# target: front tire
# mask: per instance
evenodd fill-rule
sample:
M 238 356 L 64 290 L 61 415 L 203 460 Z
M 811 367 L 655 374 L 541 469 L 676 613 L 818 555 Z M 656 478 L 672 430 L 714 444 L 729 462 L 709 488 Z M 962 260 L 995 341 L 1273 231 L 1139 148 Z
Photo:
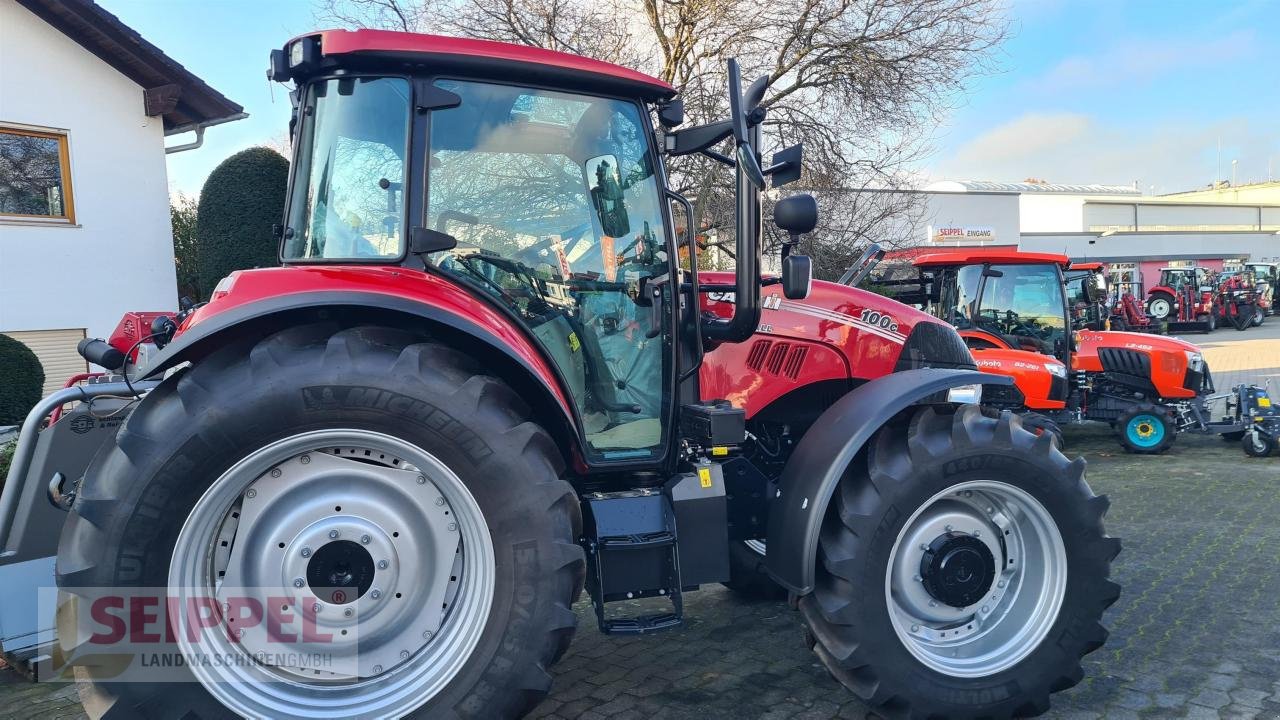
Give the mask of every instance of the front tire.
M 1256 431 L 1249 431 L 1242 434 L 1241 441 L 1244 452 L 1251 457 L 1267 457 L 1277 450 L 1277 441 L 1275 438 L 1266 436 Z
M 573 489 L 559 477 L 563 461 L 547 433 L 528 419 L 528 407 L 508 385 L 483 374 L 475 360 L 446 346 L 395 329 L 317 324 L 285 330 L 258 342 L 230 345 L 168 380 L 147 397 L 88 471 L 62 535 L 56 575 L 62 594 L 87 596 L 96 587 L 167 587 L 170 594 L 216 592 L 237 572 L 247 593 L 274 583 L 250 582 L 262 577 L 314 593 L 316 627 L 332 636 L 359 622 L 360 647 L 353 666 L 358 683 L 311 678 L 296 668 L 256 663 L 213 664 L 220 670 L 182 669 L 190 679 L 178 682 L 116 682 L 97 665 L 78 667 L 85 709 L 91 717 L 223 717 L 229 710 L 245 716 L 304 717 L 315 715 L 516 718 L 532 708 L 550 689 L 549 668 L 565 651 L 577 625 L 571 608 L 585 577 L 579 506 Z M 202 649 L 251 654 L 253 634 Z M 59 640 L 69 657 L 82 650 L 60 615 Z M 190 658 L 193 648 L 179 632 L 179 643 L 163 649 Z M 337 638 L 328 650 L 338 657 L 347 650 Z M 314 601 L 302 595 L 294 612 Z M 228 637 L 221 622 L 212 634 Z
M 1177 430 L 1172 415 L 1166 408 L 1149 403 L 1138 403 L 1121 413 L 1115 425 L 1120 443 L 1127 452 L 1138 454 L 1161 454 L 1174 444 Z
M 1070 461 L 1054 448 L 1050 436 L 1028 433 L 1011 412 L 988 418 L 978 407 L 965 406 L 956 410 L 928 408 L 882 429 L 840 483 L 822 526 L 815 589 L 798 600 L 812 647 L 832 675 L 881 714 L 894 718 L 1006 718 L 1039 714 L 1048 709 L 1050 694 L 1073 686 L 1082 679 L 1081 657 L 1103 645 L 1108 631 L 1099 623 L 1103 612 L 1117 599 L 1120 587 L 1106 578 L 1121 544 L 1102 528 L 1108 501 L 1093 494 L 1084 480 L 1084 460 Z M 939 558 L 958 559 L 950 576 Z
M 1171 295 L 1162 292 L 1158 292 L 1153 294 L 1147 303 L 1147 315 L 1158 320 L 1164 320 L 1172 318 L 1175 299 Z

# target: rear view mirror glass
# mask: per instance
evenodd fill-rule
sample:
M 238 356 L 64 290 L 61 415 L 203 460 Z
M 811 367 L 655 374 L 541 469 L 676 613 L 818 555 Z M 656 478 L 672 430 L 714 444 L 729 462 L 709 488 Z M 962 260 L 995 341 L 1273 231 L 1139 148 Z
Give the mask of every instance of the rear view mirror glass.
M 629 220 L 624 200 L 624 184 L 619 172 L 619 162 L 614 155 L 603 155 L 588 160 L 584 166 L 592 204 L 599 223 L 605 235 L 616 238 L 624 236 L 630 232 Z

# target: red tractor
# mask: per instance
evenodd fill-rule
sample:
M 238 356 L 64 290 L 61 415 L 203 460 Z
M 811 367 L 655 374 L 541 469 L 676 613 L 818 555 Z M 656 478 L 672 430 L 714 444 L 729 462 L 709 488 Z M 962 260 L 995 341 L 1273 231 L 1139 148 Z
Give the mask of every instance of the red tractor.
M 1084 283 L 1069 269 L 1069 259 L 1062 255 L 968 248 L 950 252 L 922 255 L 913 262 L 920 273 L 915 291 L 899 295 L 904 301 L 916 303 L 957 327 L 981 369 L 1014 378 L 1014 387 L 994 389 L 984 395 L 984 403 L 1024 414 L 1024 424 L 1060 436 L 1059 425 L 1085 421 L 1106 421 L 1116 428 L 1120 443 L 1130 452 L 1155 455 L 1170 447 L 1179 431 L 1215 432 L 1205 400 L 1214 388 L 1200 349 L 1182 340 L 1128 332 L 1096 331 L 1083 326 L 1076 309 L 1096 304 L 1092 283 Z M 1070 297 L 1063 290 L 1071 287 L 1075 275 L 1076 293 Z
M 540 702 L 577 627 L 573 606 L 585 586 L 603 632 L 648 633 L 681 625 L 684 592 L 762 569 L 795 598 L 812 647 L 837 680 L 888 717 L 1004 718 L 1043 713 L 1052 694 L 1081 680 L 1081 657 L 1105 642 L 1100 618 L 1120 590 L 1107 576 L 1120 543 L 1104 534 L 1105 501 L 1087 487 L 1084 460 L 1071 461 L 1013 416 L 979 407 L 983 389 L 1008 387 L 1009 379 L 978 372 L 961 337 L 945 322 L 868 292 L 811 280 L 808 258 L 788 251 L 779 278 L 760 277 L 762 188 L 799 177 L 799 147 L 760 167 L 763 80 L 741 92 L 736 62 L 728 61 L 730 118 L 687 128 L 675 89 L 643 73 L 577 56 L 483 41 L 365 30 L 305 34 L 272 54 L 270 78 L 294 82 L 294 159 L 280 234 L 282 267 L 234 273 L 219 283 L 209 303 L 151 326 L 157 352 L 140 368 L 120 346 L 86 341 L 82 354 L 116 374 L 51 395 L 27 417 L 0 506 L 7 597 L 28 601 L 50 578 L 56 533 L 57 661 L 75 665 L 90 717 L 518 717 Z M 694 224 L 691 204 L 665 185 L 663 157 L 702 152 L 735 169 L 737 268 L 728 275 L 682 269 L 672 203 Z M 773 220 L 795 240 L 818 221 L 812 197 L 779 200 Z M 103 618 L 130 631 L 95 644 Z M 72 409 L 41 432 L 47 415 L 67 403 Z
M 1146 312 L 1154 321 L 1166 325 L 1166 332 L 1196 331 L 1208 333 L 1217 327 L 1219 312 L 1212 271 L 1203 267 L 1187 268 L 1162 268 L 1159 284 L 1147 291 Z
M 1139 332 L 1158 332 L 1159 326 L 1151 321 L 1136 298 L 1144 297 L 1140 281 L 1126 280 L 1116 280 L 1109 282 L 1105 264 L 1098 262 L 1072 263 L 1065 276 L 1068 302 L 1074 309 L 1073 324 L 1079 328 Z
M 1258 263 L 1246 263 L 1245 268 L 1253 273 L 1257 283 L 1258 304 L 1265 315 L 1280 314 L 1280 307 L 1277 307 L 1277 294 L 1280 287 L 1280 264 L 1256 262 Z
M 1259 299 L 1260 295 L 1255 277 L 1252 270 L 1245 269 L 1220 273 L 1216 280 L 1218 298 L 1217 303 L 1222 323 L 1231 325 L 1239 331 L 1264 323 L 1266 313 Z

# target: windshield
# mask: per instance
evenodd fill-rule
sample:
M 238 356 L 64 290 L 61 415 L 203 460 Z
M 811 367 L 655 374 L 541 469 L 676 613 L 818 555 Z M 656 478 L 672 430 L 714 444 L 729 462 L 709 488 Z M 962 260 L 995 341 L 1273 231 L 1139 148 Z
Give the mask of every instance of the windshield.
M 962 330 L 977 330 L 987 334 L 988 340 L 970 336 L 965 341 L 972 347 L 998 347 L 1004 344 L 1013 349 L 1025 350 L 1062 357 L 1066 354 L 1066 320 L 1064 310 L 1063 279 L 1055 265 L 992 265 L 984 274 L 984 266 L 968 265 L 947 273 L 942 279 L 942 291 L 938 314 Z
M 660 453 L 667 405 L 664 321 L 635 303 L 642 280 L 668 273 L 659 186 L 654 173 L 646 128 L 635 105 L 617 100 L 484 83 L 440 79 L 435 85 L 459 96 L 460 105 L 431 112 L 427 221 L 432 229 L 454 236 L 457 247 L 431 257 L 439 268 L 476 286 L 521 316 L 557 364 L 580 412 L 589 449 L 601 460 L 641 459 Z
M 404 78 L 344 78 L 318 82 L 311 86 L 301 110 L 304 120 L 297 156 L 294 189 L 282 255 L 285 260 L 380 260 L 399 258 L 403 253 L 402 189 L 406 171 L 405 157 L 408 137 L 410 88 Z

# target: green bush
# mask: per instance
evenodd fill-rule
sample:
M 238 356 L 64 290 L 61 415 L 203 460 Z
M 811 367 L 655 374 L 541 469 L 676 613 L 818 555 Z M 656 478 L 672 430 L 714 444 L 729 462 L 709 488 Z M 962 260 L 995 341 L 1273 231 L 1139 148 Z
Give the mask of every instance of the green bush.
M 171 223 L 173 239 L 178 292 L 180 297 L 185 296 L 197 301 L 202 299 L 208 294 L 202 290 L 199 276 L 198 249 L 199 245 L 196 234 L 198 205 L 196 200 L 179 192 L 175 198 L 171 200 Z
M 198 277 L 199 289 L 206 299 L 221 278 L 236 270 L 278 265 L 277 241 L 272 235 L 272 225 L 281 222 L 288 174 L 288 161 L 276 151 L 263 147 L 255 147 L 232 155 L 213 170 L 202 189 L 199 200 L 196 225 Z
M 2 490 L 7 477 L 16 445 L 16 442 L 5 442 L 0 445 L 0 490 Z
M 40 400 L 45 379 L 42 365 L 33 351 L 20 341 L 0 333 L 0 426 L 20 424 L 32 407 Z

